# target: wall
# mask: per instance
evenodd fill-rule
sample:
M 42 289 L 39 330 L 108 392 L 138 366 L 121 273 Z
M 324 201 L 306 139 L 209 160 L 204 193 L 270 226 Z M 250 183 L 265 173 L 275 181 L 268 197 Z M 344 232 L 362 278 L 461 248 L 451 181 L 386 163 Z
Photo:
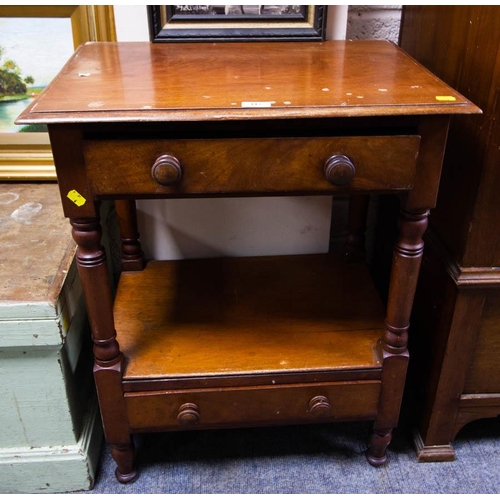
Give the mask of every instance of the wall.
M 351 5 L 348 10 L 346 39 L 387 39 L 397 43 L 398 41 L 402 7 L 399 5 Z

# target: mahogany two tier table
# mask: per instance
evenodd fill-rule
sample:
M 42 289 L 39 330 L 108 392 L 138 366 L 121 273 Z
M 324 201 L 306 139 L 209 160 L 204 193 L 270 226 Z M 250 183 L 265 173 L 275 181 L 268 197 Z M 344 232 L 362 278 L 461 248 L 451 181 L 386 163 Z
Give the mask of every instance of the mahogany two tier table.
M 385 41 L 339 41 L 331 42 L 275 42 L 200 44 L 92 43 L 81 46 L 53 82 L 19 118 L 18 123 L 48 123 L 63 208 L 72 225 L 78 248 L 76 256 L 91 326 L 95 358 L 94 372 L 106 438 L 117 466 L 118 481 L 129 482 L 137 476 L 132 434 L 145 432 L 359 420 L 374 420 L 374 429 L 366 456 L 372 465 L 383 465 L 393 428 L 397 425 L 408 360 L 407 331 L 423 249 L 422 239 L 430 209 L 435 205 L 450 115 L 480 112 L 478 108 L 427 71 L 393 44 Z M 191 197 L 309 195 L 350 194 L 349 232 L 344 255 L 308 255 L 145 262 L 139 241 L 135 199 Z M 400 193 L 401 204 L 399 238 L 395 246 L 388 302 L 385 310 L 363 262 L 363 234 L 369 193 Z M 108 280 L 106 257 L 100 241 L 99 201 L 114 199 L 122 243 L 122 270 L 115 298 Z

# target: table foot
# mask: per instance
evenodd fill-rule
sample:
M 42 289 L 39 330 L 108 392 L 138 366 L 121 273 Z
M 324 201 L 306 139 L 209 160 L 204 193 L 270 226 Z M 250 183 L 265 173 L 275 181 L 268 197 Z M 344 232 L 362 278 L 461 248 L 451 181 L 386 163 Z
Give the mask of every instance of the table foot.
M 380 467 L 384 466 L 387 462 L 387 454 L 383 454 L 385 455 L 381 457 L 376 457 L 371 454 L 371 450 L 369 449 L 365 451 L 365 456 L 369 464 L 373 466 L 374 467 Z
M 386 450 L 392 439 L 392 430 L 383 434 L 379 434 L 376 432 L 373 433 L 370 440 L 370 446 L 365 453 L 366 458 L 370 465 L 377 467 L 383 466 L 387 461 L 387 457 Z
M 136 480 L 138 476 L 138 473 L 134 463 L 135 455 L 135 449 L 132 443 L 124 445 L 111 445 L 111 454 L 117 465 L 115 472 L 115 476 L 119 482 L 125 484 L 130 483 Z
M 123 484 L 126 484 L 135 482 L 139 476 L 138 470 L 134 470 L 131 472 L 124 474 L 120 472 L 118 466 L 115 470 L 115 475 L 118 481 Z

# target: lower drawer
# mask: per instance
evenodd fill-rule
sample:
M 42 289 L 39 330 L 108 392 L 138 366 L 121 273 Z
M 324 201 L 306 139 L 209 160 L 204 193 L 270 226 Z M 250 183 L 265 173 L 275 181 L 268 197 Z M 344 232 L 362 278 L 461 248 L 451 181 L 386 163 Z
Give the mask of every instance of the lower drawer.
M 315 384 L 228 388 L 182 391 L 167 391 L 132 393 L 126 393 L 125 398 L 130 428 L 132 432 L 154 430 L 177 430 L 193 428 L 240 427 L 259 425 L 271 425 L 301 423 L 330 420 L 367 420 L 374 419 L 377 412 L 380 389 L 380 380 L 368 381 Z

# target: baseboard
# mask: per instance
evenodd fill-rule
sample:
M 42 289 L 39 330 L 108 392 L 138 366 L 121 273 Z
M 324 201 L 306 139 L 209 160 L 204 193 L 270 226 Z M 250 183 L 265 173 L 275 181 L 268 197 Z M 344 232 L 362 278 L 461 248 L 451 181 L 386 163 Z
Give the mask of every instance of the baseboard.
M 34 493 L 38 492 L 49 493 L 78 491 L 92 489 L 94 482 L 102 440 L 102 429 L 97 402 L 93 401 L 86 415 L 83 430 L 79 441 L 75 444 L 64 446 L 57 446 L 34 448 L 8 448 L 0 449 L 0 493 Z
M 441 445 L 425 446 L 421 436 L 416 428 L 413 432 L 413 441 L 419 463 L 431 462 L 454 461 L 456 457 L 454 449 L 451 444 L 445 445 Z

